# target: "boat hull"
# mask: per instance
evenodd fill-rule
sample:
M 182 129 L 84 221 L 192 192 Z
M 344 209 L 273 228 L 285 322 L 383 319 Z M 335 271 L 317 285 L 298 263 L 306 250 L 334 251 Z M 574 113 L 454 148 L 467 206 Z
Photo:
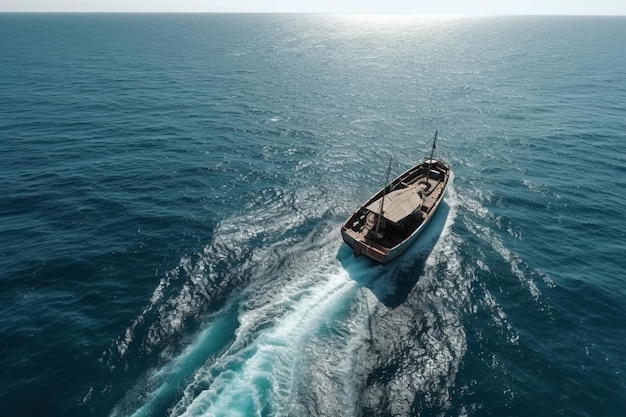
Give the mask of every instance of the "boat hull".
M 368 201 L 349 217 L 342 227 L 341 232 L 344 242 L 353 249 L 356 257 L 363 255 L 381 264 L 387 264 L 398 258 L 410 247 L 415 243 L 436 212 L 445 194 L 451 175 L 449 167 L 439 161 L 431 160 L 410 169 L 391 182 L 388 187 L 377 192 Z M 365 216 L 372 215 L 367 208 L 380 199 L 388 192 L 396 187 L 414 187 L 420 180 L 430 184 L 432 194 L 426 198 L 427 206 L 421 208 L 421 220 L 418 224 L 406 227 L 401 238 L 396 239 L 392 242 L 387 242 L 370 237 L 373 231 L 373 225 L 368 227 L 359 223 Z M 362 230 L 368 228 L 366 232 Z

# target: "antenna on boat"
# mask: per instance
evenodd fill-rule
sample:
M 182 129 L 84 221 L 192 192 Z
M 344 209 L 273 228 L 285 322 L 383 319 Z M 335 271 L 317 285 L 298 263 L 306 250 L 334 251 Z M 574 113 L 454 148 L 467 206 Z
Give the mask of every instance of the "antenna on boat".
M 390 157 L 390 159 L 386 177 L 385 184 L 383 190 L 383 194 L 381 200 L 378 218 L 377 217 L 377 222 L 375 232 L 375 236 L 378 237 L 379 235 L 379 230 L 381 218 L 383 217 L 383 210 L 385 197 L 388 184 L 389 180 L 390 170 L 391 172 L 392 157 Z

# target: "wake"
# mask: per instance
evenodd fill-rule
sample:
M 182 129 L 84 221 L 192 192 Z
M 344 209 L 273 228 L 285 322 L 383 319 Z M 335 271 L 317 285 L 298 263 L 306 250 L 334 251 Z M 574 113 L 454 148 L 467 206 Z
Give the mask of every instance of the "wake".
M 319 329 L 324 317 L 332 313 L 340 301 L 357 286 L 337 265 L 313 270 L 301 277 L 302 281 L 283 288 L 275 298 L 275 302 L 260 308 L 243 312 L 239 319 L 241 324 L 234 344 L 216 362 L 206 365 L 196 375 L 196 380 L 185 389 L 184 397 L 174 408 L 171 415 L 194 416 L 227 416 L 240 415 L 245 416 L 267 414 L 286 414 L 288 405 L 295 394 L 292 390 L 298 369 L 307 365 L 300 362 L 306 343 Z M 265 331 L 255 332 L 255 327 L 262 321 L 270 326 Z M 283 314 L 273 319 L 273 314 Z M 208 385 L 207 389 L 201 388 Z
M 303 241 L 288 246 L 284 240 L 257 250 L 246 270 L 258 270 L 241 293 L 233 294 L 222 308 L 208 319 L 209 323 L 183 351 L 159 368 L 149 372 L 113 411 L 112 416 L 242 416 L 324 414 L 358 415 L 366 377 L 371 370 L 362 364 L 363 354 L 376 344 L 372 338 L 378 337 L 376 323 L 372 324 L 372 316 L 390 309 L 380 304 L 386 293 L 394 292 L 394 276 L 405 274 L 415 268 L 415 258 L 422 259 L 431 276 L 435 273 L 440 258 L 450 258 L 449 241 L 456 211 L 455 204 L 439 219 L 440 229 L 429 226 L 422 241 L 441 242 L 429 250 L 420 242 L 391 267 L 377 267 L 364 258 L 355 259 L 341 247 L 337 224 L 320 225 Z M 420 358 L 429 362 L 427 373 L 415 375 L 424 389 L 444 377 L 452 381 L 464 349 L 462 329 L 455 317 L 447 318 L 454 326 L 440 334 L 425 334 L 432 347 L 460 344 L 449 353 Z M 202 271 L 211 273 L 210 263 L 204 262 L 188 271 L 200 281 L 206 280 Z M 434 311 L 433 326 L 445 312 Z M 435 289 L 436 283 L 429 279 L 428 287 Z M 428 310 L 423 316 L 431 321 Z M 451 202 L 457 198 L 452 190 Z
M 251 283 L 242 294 L 233 297 L 211 320 L 211 324 L 202 331 L 190 345 L 161 369 L 151 372 L 134 389 L 133 397 L 140 398 L 141 405 L 137 407 L 137 401 L 132 399 L 116 408 L 112 415 L 150 416 L 165 412 L 172 416 L 220 416 L 285 414 L 297 395 L 293 390 L 299 371 L 309 364 L 301 363 L 307 343 L 317 333 L 324 322 L 349 294 L 358 291 L 358 285 L 335 259 L 338 243 L 334 232 L 326 234 L 312 256 L 298 256 L 303 262 L 294 262 L 272 279 Z

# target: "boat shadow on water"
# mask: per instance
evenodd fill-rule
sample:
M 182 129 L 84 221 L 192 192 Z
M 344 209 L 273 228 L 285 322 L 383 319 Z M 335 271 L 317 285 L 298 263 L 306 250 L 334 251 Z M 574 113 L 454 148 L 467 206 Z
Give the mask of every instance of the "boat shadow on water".
M 379 301 L 389 308 L 393 309 L 403 304 L 407 299 L 416 284 L 424 273 L 427 261 L 444 229 L 451 208 L 444 200 L 428 225 L 413 245 L 397 259 L 386 265 L 382 265 L 364 256 L 355 257 L 352 249 L 345 243 L 341 245 L 336 257 L 352 279 L 362 287 L 369 289 Z

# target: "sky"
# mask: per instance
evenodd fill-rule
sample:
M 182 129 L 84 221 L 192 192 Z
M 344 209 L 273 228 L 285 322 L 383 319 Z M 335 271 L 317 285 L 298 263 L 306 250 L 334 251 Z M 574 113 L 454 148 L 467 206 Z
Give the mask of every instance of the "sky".
M 271 12 L 344 13 L 415 14 L 493 15 L 527 14 L 554 15 L 626 15 L 626 0 L 446 0 L 0 0 L 0 12 Z

